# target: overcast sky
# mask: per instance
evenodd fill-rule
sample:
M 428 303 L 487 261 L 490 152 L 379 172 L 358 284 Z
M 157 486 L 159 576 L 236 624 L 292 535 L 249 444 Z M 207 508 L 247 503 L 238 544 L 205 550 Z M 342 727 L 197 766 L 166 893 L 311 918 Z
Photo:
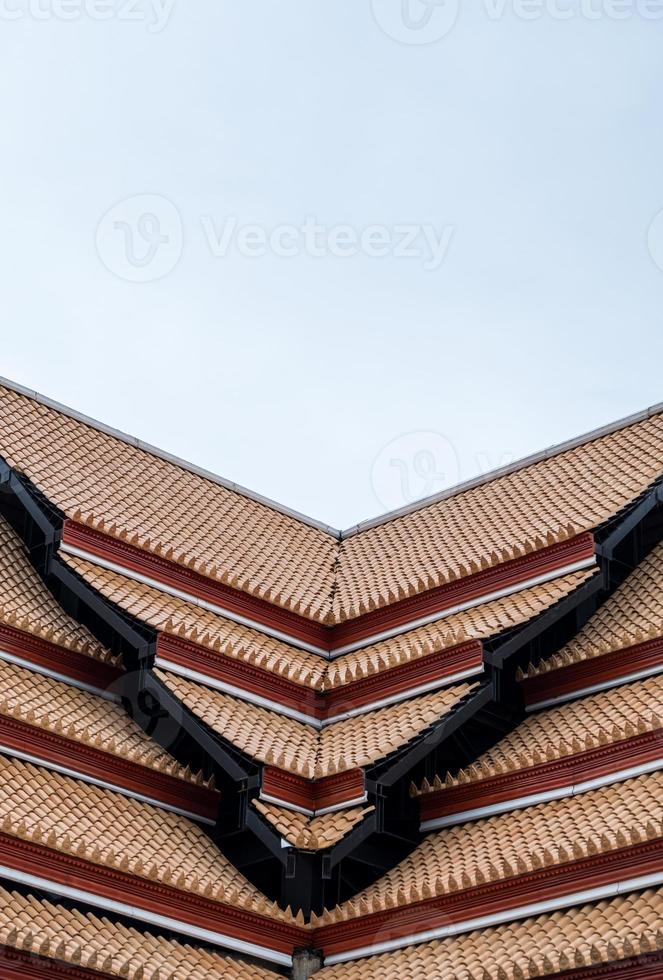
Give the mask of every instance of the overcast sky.
M 663 0 L 468 0 L 459 12 L 453 0 L 425 7 L 421 0 L 195 0 L 0 0 L 0 267 L 2 271 L 2 374 L 335 526 L 345 526 L 663 399 L 663 216 Z

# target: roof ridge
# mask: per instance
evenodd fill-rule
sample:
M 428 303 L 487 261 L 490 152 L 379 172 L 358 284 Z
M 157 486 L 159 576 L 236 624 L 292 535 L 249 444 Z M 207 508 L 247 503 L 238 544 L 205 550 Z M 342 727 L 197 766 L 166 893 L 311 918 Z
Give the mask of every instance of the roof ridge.
M 0 376 L 0 385 L 95 429 L 245 497 L 329 535 L 340 542 L 366 531 L 493 481 L 628 427 L 656 415 L 663 414 L 663 401 L 599 427 L 526 456 L 401 507 L 353 525 L 346 529 L 339 529 L 300 512 L 198 465 L 84 414 L 37 391 Z

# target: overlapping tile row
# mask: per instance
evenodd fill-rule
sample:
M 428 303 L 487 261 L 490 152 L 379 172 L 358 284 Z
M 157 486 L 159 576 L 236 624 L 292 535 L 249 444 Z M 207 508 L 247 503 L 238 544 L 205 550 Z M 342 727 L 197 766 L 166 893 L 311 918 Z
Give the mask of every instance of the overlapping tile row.
M 290 846 L 306 851 L 324 850 L 336 844 L 344 838 L 370 814 L 374 812 L 374 807 L 353 807 L 314 818 L 308 818 L 304 814 L 256 799 L 252 803 L 256 809 L 277 831 Z
M 559 651 L 536 664 L 530 664 L 526 671 L 519 674 L 528 703 L 532 704 L 575 693 L 597 684 L 612 682 L 620 678 L 663 669 L 663 543 L 657 545 L 597 611 L 574 638 Z
M 576 904 L 572 897 L 588 888 L 636 880 L 647 874 L 663 875 L 663 773 L 653 773 L 579 795 L 456 826 L 431 834 L 403 862 L 353 899 L 317 918 L 314 939 L 331 956 L 372 948 L 387 934 L 391 940 L 401 937 L 404 945 L 428 930 L 471 921 L 476 917 L 518 909 L 520 914 L 539 902 L 568 895 L 568 905 Z
M 661 952 L 663 948 L 663 890 L 648 890 L 601 902 L 413 946 L 398 951 L 325 968 L 315 976 L 321 980 L 446 980 L 453 977 L 465 980 L 523 980 L 527 978 L 563 975 L 576 976 L 575 971 L 596 970 L 596 975 L 627 976 L 629 967 L 639 968 L 644 972 L 633 974 L 654 978 L 663 972 Z M 613 964 L 613 969 L 603 974 L 598 969 Z
M 32 970 L 31 976 L 40 975 L 39 970 L 43 963 L 44 976 L 54 976 L 58 963 L 73 969 L 67 976 L 106 976 L 150 980 L 207 980 L 212 977 L 221 980 L 276 980 L 276 974 L 266 968 L 186 943 L 166 939 L 154 933 L 139 931 L 95 914 L 85 913 L 0 887 L 0 967 L 3 977 L 21 976 Z
M 21 539 L 4 518 L 0 515 L 0 651 L 7 650 L 28 660 L 35 659 L 47 662 L 49 658 L 65 672 L 70 664 L 78 667 L 78 673 L 87 673 L 89 680 L 101 679 L 102 685 L 109 678 L 117 676 L 119 661 L 95 639 L 89 631 L 64 611 L 44 584 L 30 562 Z
M 320 732 L 309 726 L 156 668 L 155 675 L 182 703 L 214 731 L 251 757 L 268 766 L 273 766 L 311 780 L 319 779 L 376 762 L 402 746 L 452 710 L 474 688 L 469 684 L 459 684 L 391 706 L 331 724 Z
M 220 798 L 209 781 L 180 764 L 143 731 L 120 704 L 19 666 L 0 660 L 0 752 L 32 758 L 47 766 L 66 768 L 81 778 L 99 781 L 134 796 L 145 797 L 212 821 L 216 817 Z
M 455 773 L 448 772 L 437 775 L 433 781 L 425 780 L 421 787 L 413 787 L 413 795 L 419 796 L 424 830 L 432 823 L 455 823 L 486 812 L 511 809 L 545 796 L 570 795 L 593 783 L 614 781 L 638 767 L 663 767 L 663 676 L 654 676 L 531 714 L 509 734 L 467 768 Z
M 235 588 L 307 616 L 325 618 L 329 611 L 337 543 L 331 535 L 121 440 L 14 391 L 0 386 L 0 453 L 11 466 L 28 477 L 48 499 L 69 518 L 87 524 L 107 534 Z
M 288 963 L 294 946 L 301 945 L 306 936 L 301 911 L 296 918 L 268 900 L 238 872 L 197 824 L 179 815 L 23 762 L 0 758 L 0 876 L 37 882 L 51 893 L 69 895 L 72 887 L 78 890 L 79 900 L 100 908 L 110 908 L 149 922 L 156 913 L 164 927 L 189 934 L 198 930 L 212 944 L 226 949 L 245 948 L 248 943 L 265 961 Z
M 258 698 L 318 721 L 389 698 L 402 698 L 420 685 L 441 686 L 458 674 L 480 672 L 482 661 L 481 641 L 529 621 L 567 596 L 597 572 L 593 570 L 573 573 L 461 612 L 327 662 L 315 654 L 310 654 L 188 602 L 74 556 L 63 554 L 61 559 L 94 590 L 128 614 L 158 631 L 157 660 L 164 668 L 196 674 L 240 697 Z
M 654 416 L 560 454 L 338 541 L 334 536 L 82 422 L 8 388 L 0 387 L 0 453 L 17 472 L 24 473 L 70 520 L 214 582 L 319 624 L 340 624 L 531 555 L 579 537 L 616 514 L 660 476 L 663 418 Z
M 341 542 L 341 553 L 333 609 L 334 621 L 345 621 L 391 603 L 440 586 L 597 527 L 617 513 L 655 481 L 663 469 L 663 417 L 655 416 L 504 476 L 359 533 Z

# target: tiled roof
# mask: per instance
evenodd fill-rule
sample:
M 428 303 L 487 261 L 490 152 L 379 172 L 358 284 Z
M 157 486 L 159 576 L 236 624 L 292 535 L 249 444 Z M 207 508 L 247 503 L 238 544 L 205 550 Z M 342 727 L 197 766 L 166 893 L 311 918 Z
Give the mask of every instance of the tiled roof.
M 513 773 L 519 770 L 625 740 L 639 734 L 654 731 L 663 727 L 663 676 L 657 676 L 628 684 L 536 713 L 529 716 L 492 748 L 479 757 L 476 762 L 458 773 L 447 773 L 445 784 L 451 786 L 476 782 L 505 773 Z M 425 783 L 423 792 L 442 790 L 444 785 L 438 778 L 432 785 Z
M 374 811 L 374 807 L 352 807 L 341 811 L 328 813 L 311 819 L 301 813 L 255 799 L 253 805 L 290 845 L 305 850 L 320 850 L 333 846 L 354 829 L 366 816 Z
M 311 654 L 186 601 L 75 556 L 63 553 L 60 558 L 92 587 L 127 613 L 161 632 L 177 636 L 195 643 L 221 655 L 255 665 L 301 684 L 316 688 L 321 687 L 326 663 L 320 656 Z
M 254 964 L 248 964 L 233 958 L 136 930 L 96 915 L 62 907 L 36 898 L 0 888 L 0 945 L 28 952 L 33 955 L 83 967 L 107 976 L 177 980 L 276 980 L 275 974 Z
M 464 980 L 522 980 L 527 977 L 541 977 L 649 954 L 663 948 L 663 890 L 650 890 L 539 917 L 442 940 L 411 946 L 396 952 L 326 968 L 315 976 L 321 980 L 448 980 L 455 977 Z
M 330 663 L 325 676 L 324 687 L 331 688 L 368 675 L 379 669 L 387 669 L 454 646 L 472 639 L 485 639 L 522 624 L 538 615 L 572 592 L 597 572 L 594 568 L 585 571 L 573 573 L 452 615 L 437 621 L 337 658 Z
M 0 715 L 11 717 L 36 728 L 62 735 L 67 738 L 184 780 L 202 782 L 202 777 L 194 777 L 188 769 L 181 765 L 139 727 L 128 715 L 122 706 L 96 695 L 13 664 L 0 660 Z
M 663 836 L 663 773 L 653 773 L 573 797 L 548 802 L 470 823 L 452 827 L 431 834 L 400 864 L 359 895 L 336 910 L 323 914 L 323 922 L 347 919 L 390 907 L 406 905 L 430 897 L 448 894 L 489 881 L 503 880 L 538 868 L 561 864 Z
M 418 697 L 356 717 L 333 723 L 319 732 L 312 727 L 156 668 L 155 674 L 181 702 L 217 733 L 256 760 L 311 779 L 367 765 L 389 754 L 419 734 L 453 708 L 473 688 L 467 684 L 454 685 L 431 694 Z
M 10 389 L 0 386 L 0 454 L 17 470 L 27 476 L 66 516 L 198 571 L 204 575 L 307 616 L 324 618 L 328 614 L 337 544 L 333 537 L 300 521 L 66 415 Z
M 70 853 L 98 865 L 117 868 L 137 876 L 154 880 L 267 916 L 291 920 L 271 904 L 231 865 L 210 839 L 195 823 L 181 816 L 18 760 L 9 760 L 0 756 L 0 825 L 4 834 L 39 843 L 62 854 Z
M 0 623 L 49 642 L 109 663 L 115 663 L 115 658 L 97 642 L 89 631 L 64 612 L 30 563 L 21 540 L 5 519 L 0 516 Z
M 647 556 L 568 644 L 555 654 L 536 665 L 530 665 L 525 676 L 533 676 L 593 658 L 663 636 L 663 542 Z
M 660 475 L 663 416 L 656 415 L 549 458 L 362 531 L 339 542 L 331 535 L 54 409 L 0 385 L 0 452 L 16 470 L 28 476 L 50 501 L 70 518 L 239 590 L 321 622 L 340 622 L 569 538 L 598 525 L 621 510 Z
M 596 527 L 616 513 L 648 487 L 662 473 L 663 416 L 655 416 L 568 451 L 362 532 L 342 542 L 333 610 L 335 620 L 342 621 L 407 596 L 432 588 Z

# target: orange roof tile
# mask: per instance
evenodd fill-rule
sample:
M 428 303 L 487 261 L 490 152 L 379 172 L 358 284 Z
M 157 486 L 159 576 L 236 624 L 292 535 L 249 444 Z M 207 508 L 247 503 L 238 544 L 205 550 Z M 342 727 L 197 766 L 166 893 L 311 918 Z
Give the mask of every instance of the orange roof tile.
M 136 930 L 102 917 L 61 906 L 0 888 L 0 944 L 63 963 L 81 966 L 107 976 L 122 977 L 167 978 L 171 980 L 276 980 L 276 974 L 256 965 L 149 933 Z
M 315 976 L 321 980 L 448 980 L 453 977 L 465 980 L 522 980 L 527 977 L 543 977 L 649 954 L 663 948 L 663 890 L 649 891 L 621 896 L 614 899 L 445 939 L 408 947 L 398 951 L 326 968 Z
M 271 903 L 235 869 L 198 825 L 179 815 L 32 765 L 0 756 L 0 822 L 2 833 L 35 842 L 64 853 L 71 853 L 95 864 L 119 868 L 137 876 L 152 879 L 260 914 L 289 922 L 294 920 Z
M 43 730 L 52 732 L 103 751 L 187 781 L 202 783 L 202 776 L 195 777 L 188 768 L 181 765 L 142 730 L 121 705 L 104 699 L 98 695 L 73 687 L 68 684 L 0 660 L 0 715 L 11 717 Z
M 386 756 L 406 743 L 442 717 L 473 689 L 469 684 L 456 685 L 358 716 L 330 724 L 320 732 L 312 727 L 156 668 L 154 673 L 183 703 L 211 728 L 247 754 L 263 763 L 312 779 L 366 765 Z
M 30 563 L 21 540 L 6 520 L 0 516 L 0 623 L 60 646 L 108 663 L 118 662 L 92 635 L 87 628 L 81 625 L 64 612 Z
M 431 834 L 400 864 L 363 892 L 334 911 L 323 913 L 322 922 L 329 922 L 352 918 L 390 907 L 405 905 L 436 895 L 443 895 L 491 881 L 502 880 L 546 866 L 562 864 L 598 853 L 604 853 L 642 841 L 663 836 L 663 771 L 643 776 L 576 796 L 548 802 L 470 823 L 461 824 Z
M 327 848 L 336 844 L 362 822 L 365 817 L 374 811 L 374 807 L 354 807 L 339 811 L 325 814 L 311 819 L 301 813 L 255 799 L 252 804 L 289 844 L 300 849 L 313 851 Z
M 559 651 L 536 665 L 530 665 L 525 676 L 533 676 L 634 645 L 663 636 L 663 542 L 648 555 L 598 610 L 575 637 Z
M 507 772 L 512 772 L 621 741 L 642 733 L 654 731 L 663 727 L 663 676 L 655 676 L 544 710 L 529 716 L 510 733 L 460 773 L 447 773 L 445 784 L 438 779 L 431 785 L 426 783 L 420 792 L 443 790 L 445 785 L 451 786 L 476 782 Z

